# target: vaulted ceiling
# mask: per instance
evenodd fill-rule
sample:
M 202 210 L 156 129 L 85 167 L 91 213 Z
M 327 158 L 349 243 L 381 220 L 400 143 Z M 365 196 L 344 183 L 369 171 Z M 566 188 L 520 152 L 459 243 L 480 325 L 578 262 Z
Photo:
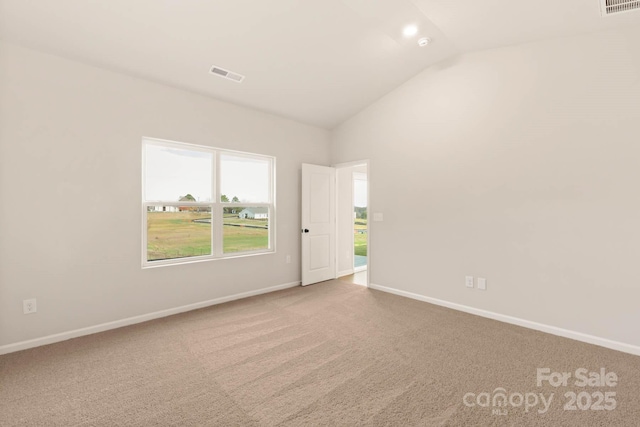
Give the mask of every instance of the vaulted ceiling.
M 460 53 L 555 37 L 572 35 L 619 27 L 640 25 L 640 11 L 601 17 L 599 0 L 483 0 L 283 0 L 64 0 L 0 0 L 0 39 L 13 43 L 188 90 L 326 128 L 334 127 L 430 65 Z M 241 84 L 209 74 L 212 64 L 246 76 Z M 409 24 L 417 25 L 418 33 L 409 39 L 403 36 L 403 28 Z M 428 47 L 419 47 L 416 40 L 426 36 L 433 41 Z

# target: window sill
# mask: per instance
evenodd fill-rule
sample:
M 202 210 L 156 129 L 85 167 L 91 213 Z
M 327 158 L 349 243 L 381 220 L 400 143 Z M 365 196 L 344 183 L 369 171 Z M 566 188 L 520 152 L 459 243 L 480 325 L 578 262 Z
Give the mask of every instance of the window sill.
M 265 255 L 276 254 L 276 249 L 266 251 L 264 250 L 258 251 L 233 253 L 215 257 L 208 256 L 204 257 L 197 257 L 183 258 L 172 260 L 161 260 L 157 261 L 143 262 L 142 269 L 151 269 L 160 267 L 164 267 L 181 265 L 198 263 L 231 259 L 244 258 Z

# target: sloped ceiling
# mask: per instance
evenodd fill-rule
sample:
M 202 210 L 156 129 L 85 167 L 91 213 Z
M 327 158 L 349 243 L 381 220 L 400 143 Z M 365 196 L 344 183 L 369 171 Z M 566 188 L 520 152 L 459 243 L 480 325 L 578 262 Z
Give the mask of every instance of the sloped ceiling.
M 16 44 L 192 91 L 329 129 L 334 127 L 430 65 L 460 53 L 554 37 L 565 36 L 619 27 L 640 25 L 640 12 L 601 18 L 598 0 L 538 0 L 533 2 L 500 0 L 326 0 L 319 1 L 305 0 L 119 0 L 99 1 L 77 0 L 0 0 L 0 39 Z M 247 76 L 240 84 L 208 74 L 212 64 Z M 418 25 L 418 34 L 410 39 L 402 36 L 402 28 L 408 24 Z M 427 48 L 417 46 L 417 38 L 429 36 L 433 41 Z

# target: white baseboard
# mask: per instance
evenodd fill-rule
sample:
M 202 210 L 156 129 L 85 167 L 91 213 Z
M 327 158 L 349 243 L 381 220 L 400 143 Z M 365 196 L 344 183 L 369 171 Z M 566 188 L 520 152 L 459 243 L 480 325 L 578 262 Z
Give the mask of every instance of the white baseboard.
M 354 274 L 354 270 L 353 269 L 349 269 L 347 270 L 339 271 L 337 274 L 338 279 L 340 277 L 341 277 Z
M 78 337 L 92 334 L 118 328 L 172 315 L 249 297 L 276 291 L 293 287 L 300 285 L 299 281 L 288 283 L 218 298 L 214 299 L 172 308 L 101 324 L 33 339 L 0 346 L 0 355 L 54 343 Z
M 625 343 L 578 332 L 510 316 L 471 307 L 397 289 L 370 283 L 369 288 L 417 300 L 491 319 L 539 331 L 611 349 L 640 356 L 640 346 Z

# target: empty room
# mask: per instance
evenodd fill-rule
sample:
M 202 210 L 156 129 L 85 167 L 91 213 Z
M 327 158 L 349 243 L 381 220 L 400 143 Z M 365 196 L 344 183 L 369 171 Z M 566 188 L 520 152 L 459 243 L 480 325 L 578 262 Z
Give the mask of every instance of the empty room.
M 640 0 L 491 1 L 457 0 L 94 0 L 0 0 L 0 426 L 638 426 L 640 409 Z

